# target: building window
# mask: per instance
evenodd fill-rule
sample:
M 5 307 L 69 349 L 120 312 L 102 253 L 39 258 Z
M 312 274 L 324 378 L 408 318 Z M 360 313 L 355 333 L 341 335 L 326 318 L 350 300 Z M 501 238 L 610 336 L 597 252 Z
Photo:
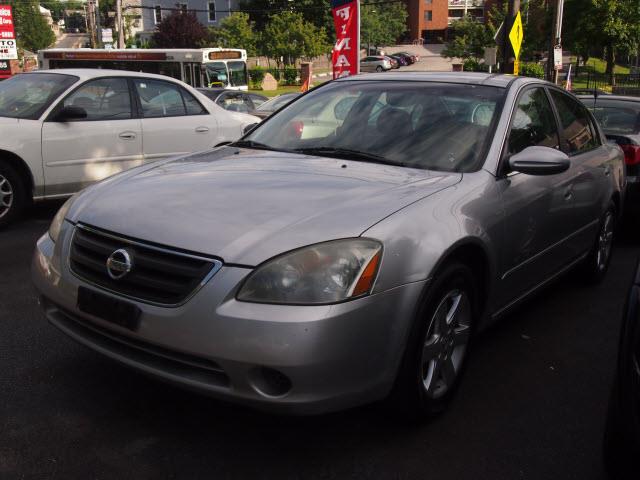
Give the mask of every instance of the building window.
M 216 22 L 216 16 L 215 1 L 211 1 L 209 2 L 208 3 L 208 21 L 211 22 Z
M 431 5 L 433 2 L 433 0 L 424 0 L 424 3 L 427 5 Z
M 426 10 L 424 13 L 424 17 L 425 21 L 432 21 L 432 11 L 430 10 Z
M 180 13 L 187 13 L 188 9 L 188 5 L 185 3 L 179 3 Z
M 156 24 L 160 23 L 162 20 L 162 10 L 161 6 L 156 6 L 154 12 L 154 20 Z

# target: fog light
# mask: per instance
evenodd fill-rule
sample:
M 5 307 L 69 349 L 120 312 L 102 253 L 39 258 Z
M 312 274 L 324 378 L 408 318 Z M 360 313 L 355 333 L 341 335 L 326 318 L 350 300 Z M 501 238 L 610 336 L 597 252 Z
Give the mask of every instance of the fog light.
M 273 397 L 281 397 L 287 394 L 291 390 L 292 386 L 291 380 L 283 373 L 275 369 L 267 367 L 258 367 L 251 370 L 249 374 L 249 379 L 252 386 L 257 392 L 264 396 Z

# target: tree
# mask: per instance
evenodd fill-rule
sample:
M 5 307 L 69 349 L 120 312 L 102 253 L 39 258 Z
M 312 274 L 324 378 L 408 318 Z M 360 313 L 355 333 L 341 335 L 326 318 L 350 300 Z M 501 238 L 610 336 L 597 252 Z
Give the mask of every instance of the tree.
M 302 14 L 289 11 L 284 11 L 279 13 L 271 15 L 262 35 L 262 53 L 278 61 L 282 56 L 287 64 L 295 64 L 296 60 L 302 57 L 312 58 L 327 53 L 332 49 L 328 41 L 325 29 L 317 27 L 313 24 L 304 20 Z
M 199 48 L 207 40 L 207 29 L 198 21 L 194 12 L 177 12 L 168 16 L 161 21 L 152 37 L 152 46 L 158 48 Z
M 249 15 L 251 21 L 255 24 L 257 31 L 263 31 L 269 21 L 270 14 L 271 15 L 286 11 L 300 13 L 306 21 L 313 24 L 319 28 L 324 27 L 326 31 L 332 31 L 333 27 L 333 21 L 330 0 L 245 0 L 240 3 L 240 9 L 246 11 Z
M 444 57 L 452 58 L 457 57 L 466 60 L 473 59 L 477 62 L 483 57 L 485 48 L 494 45 L 492 27 L 482 23 L 469 16 L 465 16 L 460 19 L 453 22 L 450 26 L 452 31 L 453 39 L 447 43 L 441 54 Z
M 7 3 L 13 6 L 13 11 L 18 47 L 35 52 L 50 47 L 55 41 L 55 35 L 40 11 L 38 2 L 34 0 L 12 0 Z
M 407 31 L 406 20 L 408 15 L 405 3 L 391 3 L 385 4 L 381 3 L 376 5 L 361 5 L 361 44 L 369 46 L 378 46 L 394 44 Z
M 236 12 L 222 19 L 219 27 L 210 27 L 209 34 L 208 43 L 213 46 L 222 46 L 232 48 L 241 48 L 247 50 L 248 56 L 255 56 L 257 52 L 256 47 L 258 41 L 258 37 L 254 32 L 254 26 L 247 13 L 240 12 Z

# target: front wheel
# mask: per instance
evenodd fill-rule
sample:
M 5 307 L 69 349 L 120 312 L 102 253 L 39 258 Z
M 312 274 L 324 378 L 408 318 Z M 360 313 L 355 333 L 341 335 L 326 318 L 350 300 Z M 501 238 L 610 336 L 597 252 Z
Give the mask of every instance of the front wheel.
M 0 161 L 0 229 L 4 228 L 19 217 L 26 204 L 24 184 L 18 173 L 11 166 Z
M 598 233 L 591 251 L 585 259 L 584 263 L 582 268 L 585 280 L 589 283 L 598 283 L 602 281 L 608 269 L 610 263 L 614 240 L 616 212 L 615 205 L 611 203 L 603 215 L 600 221 Z
M 379 65 L 379 66 L 376 67 L 376 71 L 378 72 L 382 72 L 383 71 L 383 67 Z
M 437 274 L 428 294 L 415 319 L 400 370 L 390 400 L 399 413 L 411 419 L 424 419 L 443 411 L 455 392 L 466 361 L 471 338 L 472 328 L 476 313 L 476 287 L 471 270 L 465 265 L 456 263 L 450 265 Z

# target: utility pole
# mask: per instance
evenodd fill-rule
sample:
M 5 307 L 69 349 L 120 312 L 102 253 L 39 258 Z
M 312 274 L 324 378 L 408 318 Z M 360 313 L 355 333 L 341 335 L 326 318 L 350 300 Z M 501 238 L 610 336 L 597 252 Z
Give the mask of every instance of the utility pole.
M 116 0 L 117 27 L 118 33 L 117 48 L 121 49 L 125 47 L 124 38 L 124 34 L 122 16 L 122 0 Z
M 90 36 L 90 43 L 92 48 L 96 48 L 97 44 L 96 34 L 95 11 L 95 0 L 89 0 L 87 6 L 87 18 L 88 28 Z
M 99 0 L 95 0 L 95 5 L 94 10 L 96 30 L 96 48 L 102 48 L 102 33 L 100 17 Z
M 507 74 L 508 73 L 513 73 L 513 64 L 512 57 L 515 58 L 515 55 L 509 41 L 509 34 L 511 31 L 516 15 L 520 9 L 520 0 L 508 0 L 508 12 L 504 22 L 504 28 L 502 34 L 502 50 L 501 73 Z
M 552 33 L 552 37 L 550 41 L 550 46 L 548 55 L 547 70 L 547 78 L 557 84 L 558 80 L 559 70 L 556 70 L 554 64 L 554 51 L 555 47 L 562 47 L 562 30 L 563 16 L 564 0 L 555 0 L 554 10 L 555 8 Z

